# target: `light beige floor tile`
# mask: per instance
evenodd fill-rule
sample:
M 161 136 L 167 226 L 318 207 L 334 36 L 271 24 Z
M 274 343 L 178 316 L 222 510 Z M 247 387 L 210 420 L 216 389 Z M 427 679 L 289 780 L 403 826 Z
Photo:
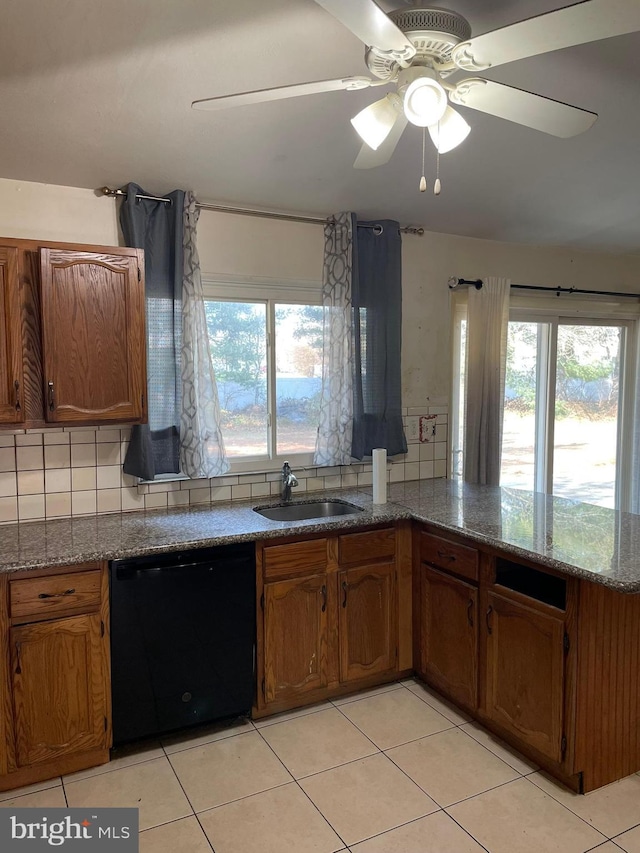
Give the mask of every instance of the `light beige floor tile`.
M 350 722 L 335 707 L 324 711 L 284 722 L 262 729 L 261 734 L 295 778 L 301 778 L 378 752 L 377 748 Z
M 617 836 L 614 840 L 617 845 L 628 853 L 640 853 L 640 826 L 636 826 L 622 834 Z M 639 813 L 640 811 L 640 803 L 639 805 Z M 640 813 L 639 815 L 639 823 L 640 821 Z
M 338 707 L 361 699 L 389 692 L 398 689 L 402 686 L 399 682 L 391 682 L 391 683 L 368 689 L 344 696 L 332 700 L 333 704 Z
M 589 853 L 621 853 L 622 848 L 612 841 L 609 841 L 592 849 Z
M 398 689 L 341 706 L 341 711 L 381 749 L 387 749 L 452 727 L 452 723 L 408 690 Z
M 188 817 L 141 832 L 139 838 L 139 853 L 211 853 L 211 847 L 196 817 Z
M 303 779 L 300 783 L 320 811 L 348 846 L 415 819 L 438 810 L 438 806 L 410 780 L 384 755 L 379 754 Z
M 328 701 L 324 701 L 313 705 L 300 708 L 290 711 L 253 721 L 254 726 L 259 729 L 281 722 L 307 715 L 331 708 L 332 704 Z
M 640 823 L 640 777 L 634 774 L 626 778 L 584 795 L 575 794 L 543 773 L 538 772 L 528 777 L 531 781 L 609 838 L 613 837 Z
M 442 812 L 438 812 L 402 826 L 356 845 L 351 848 L 352 853 L 485 853 L 482 847 L 462 829 L 447 815 Z
M 139 825 L 142 830 L 185 817 L 193 813 L 167 758 L 163 757 L 64 785 L 70 807 L 135 807 L 139 809 Z
M 427 686 L 421 683 L 415 682 L 405 685 L 408 689 L 456 725 L 460 725 L 470 721 L 471 717 L 451 703 Z
M 188 730 L 177 735 L 165 737 L 161 742 L 165 752 L 170 754 L 240 734 L 254 731 L 254 725 L 246 718 L 228 723 L 218 724 Z
M 64 783 L 77 781 L 136 764 L 164 757 L 164 751 L 158 741 L 147 741 L 129 745 L 113 750 L 111 754 L 111 760 L 107 763 L 71 774 L 63 776 Z
M 603 836 L 530 782 L 527 777 L 515 781 L 472 798 L 447 809 L 451 816 L 481 844 L 492 853 L 582 853 L 605 841 Z
M 6 800 L 0 801 L 0 808 L 65 808 L 67 804 L 65 797 L 62 785 Z
M 17 797 L 35 793 L 49 789 L 61 786 L 62 782 L 61 777 L 55 777 L 55 778 L 16 789 L 5 791 L 0 791 L 0 801 L 14 799 Z
M 310 801 L 294 782 L 202 813 L 198 816 L 216 853 L 279 853 L 283 851 L 294 851 L 298 853 L 332 853 L 343 848 L 343 843 Z
M 449 805 L 518 778 L 518 773 L 467 735 L 456 728 L 389 750 L 386 754 L 434 800 L 441 806 Z
M 172 754 L 170 760 L 193 807 L 198 812 L 290 782 L 292 777 L 256 731 Z
M 466 733 L 483 746 L 485 747 L 522 775 L 526 775 L 533 772 L 538 769 L 536 765 L 530 762 L 498 737 L 485 729 L 478 723 L 472 722 L 459 727 Z

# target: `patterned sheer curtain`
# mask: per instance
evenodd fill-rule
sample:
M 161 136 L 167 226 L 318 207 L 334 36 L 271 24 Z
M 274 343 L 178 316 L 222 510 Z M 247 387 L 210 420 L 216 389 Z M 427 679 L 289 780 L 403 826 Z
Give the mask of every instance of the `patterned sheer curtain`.
M 466 359 L 466 384 L 464 443 L 464 479 L 471 483 L 499 485 L 501 460 L 502 425 L 503 419 L 510 281 L 506 278 L 486 277 L 481 290 L 470 289 L 468 295 L 468 309 Z
M 230 467 L 226 454 L 220 424 L 220 411 L 217 385 L 211 359 L 196 235 L 199 213 L 193 193 L 187 192 L 184 199 L 184 232 L 183 242 L 184 274 L 182 284 L 182 340 L 181 363 L 182 399 L 180 423 L 180 465 L 182 473 L 192 478 L 210 478 L 225 473 Z
M 326 224 L 324 229 L 325 245 L 322 298 L 323 306 L 323 368 L 320 417 L 313 464 L 328 466 L 332 465 L 349 464 L 351 460 L 353 414 L 353 392 L 352 289 L 353 265 L 356 258 L 353 248 L 356 229 L 356 215 L 345 211 L 335 216 L 333 221 Z

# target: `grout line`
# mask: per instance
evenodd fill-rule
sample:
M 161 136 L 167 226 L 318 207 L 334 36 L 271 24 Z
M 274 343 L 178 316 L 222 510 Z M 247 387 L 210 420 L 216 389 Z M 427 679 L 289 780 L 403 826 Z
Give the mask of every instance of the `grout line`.
M 173 755 L 199 748 L 228 739 L 246 734 L 250 734 L 251 731 L 239 731 L 222 737 L 214 738 L 213 740 L 207 741 L 189 746 L 185 746 L 184 749 L 178 749 L 174 750 L 170 753 L 167 752 L 166 748 L 162 742 L 162 740 L 159 741 L 160 747 L 168 758 Z M 258 731 L 257 730 L 252 721 L 248 718 L 246 718 L 252 731 Z M 206 735 L 201 735 L 201 737 L 206 737 Z M 195 740 L 197 736 L 193 738 Z
M 192 803 L 173 765 L 168 756 L 165 756 L 183 793 L 192 811 L 193 815 L 196 819 L 203 833 L 205 838 L 211 849 L 215 853 L 213 846 L 208 837 Z

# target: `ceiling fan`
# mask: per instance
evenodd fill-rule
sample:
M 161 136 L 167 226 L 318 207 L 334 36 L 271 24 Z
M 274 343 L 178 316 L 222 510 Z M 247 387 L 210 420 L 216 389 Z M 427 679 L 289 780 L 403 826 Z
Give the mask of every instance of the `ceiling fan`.
M 198 100 L 191 103 L 194 109 L 215 110 L 338 90 L 350 91 L 392 84 L 397 88 L 361 111 L 351 121 L 364 142 L 354 164 L 355 168 L 371 168 L 388 162 L 408 122 L 427 129 L 439 154 L 450 151 L 464 140 L 471 129 L 465 120 L 450 104 L 461 105 L 559 137 L 570 137 L 586 131 L 598 119 L 595 113 L 473 75 L 452 82 L 447 78 L 459 71 L 478 72 L 524 58 L 640 30 L 640 0 L 587 0 L 471 38 L 470 24 L 457 12 L 438 8 L 407 6 L 387 14 L 372 0 L 314 0 L 366 44 L 365 61 L 374 78 L 356 76 L 284 86 Z

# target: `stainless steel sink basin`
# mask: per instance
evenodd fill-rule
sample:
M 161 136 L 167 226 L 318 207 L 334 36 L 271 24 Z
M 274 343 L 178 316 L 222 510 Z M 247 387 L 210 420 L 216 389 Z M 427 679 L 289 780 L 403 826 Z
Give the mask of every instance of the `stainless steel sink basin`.
M 363 511 L 361 507 L 337 500 L 319 500 L 303 503 L 296 503 L 267 507 L 255 507 L 254 511 L 268 519 L 276 521 L 293 521 L 355 514 Z

